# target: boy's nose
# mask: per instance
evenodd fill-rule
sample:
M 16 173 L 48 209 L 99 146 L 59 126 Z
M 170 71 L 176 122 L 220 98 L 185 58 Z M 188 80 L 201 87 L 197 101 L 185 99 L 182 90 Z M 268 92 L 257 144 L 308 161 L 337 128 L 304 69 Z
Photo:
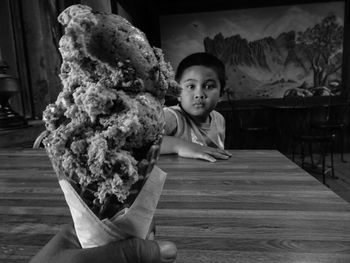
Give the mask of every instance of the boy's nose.
M 195 95 L 195 99 L 204 99 L 205 98 L 205 94 L 201 93 L 203 94 L 197 94 Z
M 205 98 L 205 94 L 202 90 L 198 90 L 195 94 L 194 98 L 197 99 L 204 99 Z

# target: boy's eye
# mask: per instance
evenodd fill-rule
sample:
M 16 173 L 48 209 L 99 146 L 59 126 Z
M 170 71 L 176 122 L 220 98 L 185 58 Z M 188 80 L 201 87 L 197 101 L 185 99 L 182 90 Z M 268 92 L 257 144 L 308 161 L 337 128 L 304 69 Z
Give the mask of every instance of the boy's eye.
M 195 88 L 195 85 L 191 84 L 189 84 L 185 86 L 187 89 L 191 89 L 191 90 Z
M 216 84 L 212 83 L 207 83 L 209 84 L 205 84 L 204 88 L 207 89 L 211 90 L 209 89 L 215 89 L 216 88 Z

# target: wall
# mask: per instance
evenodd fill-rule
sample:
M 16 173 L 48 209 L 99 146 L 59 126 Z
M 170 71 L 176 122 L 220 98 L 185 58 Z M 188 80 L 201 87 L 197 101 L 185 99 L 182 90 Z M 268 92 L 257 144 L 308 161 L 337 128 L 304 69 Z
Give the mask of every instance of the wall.
M 0 60 L 3 60 L 10 67 L 6 73 L 16 78 L 21 78 L 19 71 L 17 67 L 17 63 L 18 55 L 16 51 L 16 44 L 13 25 L 13 18 L 11 10 L 10 0 L 4 0 L 0 2 L 0 54 L 1 52 Z M 14 110 L 15 110 L 23 115 L 24 111 L 20 94 L 16 94 L 18 95 L 13 96 L 11 100 L 11 104 Z M 23 83 L 21 83 L 23 89 Z
M 58 49 L 58 44 L 61 34 L 61 29 L 57 22 L 57 17 L 59 11 L 55 0 L 42 1 L 29 0 L 21 1 L 20 10 L 22 14 L 24 39 L 30 77 L 29 84 L 31 86 L 33 102 L 33 116 L 37 119 L 41 119 L 42 112 L 48 103 L 52 102 L 57 96 L 61 88 L 58 75 L 60 70 L 61 58 Z
M 7 48 L 8 56 L 4 58 L 11 63 L 11 73 L 19 79 L 22 91 L 21 96 L 18 94 L 12 103 L 15 109 L 27 117 L 33 119 L 41 119 L 42 112 L 47 104 L 55 99 L 60 89 L 60 82 L 58 76 L 61 60 L 58 50 L 58 42 L 61 35 L 61 29 L 57 21 L 57 16 L 60 10 L 64 5 L 64 1 L 46 0 L 28 0 L 24 1 L 16 0 L 8 0 L 0 2 L 0 9 L 6 8 L 8 16 L 0 16 L 9 32 L 0 32 L 1 42 L 1 46 L 12 47 L 14 50 Z M 19 99 L 23 100 L 24 110 L 20 106 Z

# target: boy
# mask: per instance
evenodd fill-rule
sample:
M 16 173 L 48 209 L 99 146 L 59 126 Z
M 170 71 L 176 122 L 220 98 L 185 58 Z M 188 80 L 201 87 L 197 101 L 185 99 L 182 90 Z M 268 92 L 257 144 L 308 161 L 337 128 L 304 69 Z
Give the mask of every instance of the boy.
M 223 63 L 215 57 L 207 53 L 195 53 L 183 59 L 178 66 L 175 78 L 179 83 L 182 89 L 179 98 L 178 96 L 179 105 L 164 108 L 165 119 L 166 123 L 165 128 L 165 135 L 160 149 L 161 154 L 170 154 L 175 153 L 183 157 L 203 159 L 214 163 L 217 159 L 227 159 L 232 155 L 224 150 L 225 128 L 225 121 L 222 115 L 216 111 L 214 109 L 221 95 L 225 85 L 225 69 Z

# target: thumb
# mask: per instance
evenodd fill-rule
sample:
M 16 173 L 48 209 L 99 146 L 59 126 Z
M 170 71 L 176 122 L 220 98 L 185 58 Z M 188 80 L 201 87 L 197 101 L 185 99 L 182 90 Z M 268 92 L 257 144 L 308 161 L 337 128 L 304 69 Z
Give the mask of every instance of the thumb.
M 170 263 L 174 261 L 176 257 L 176 247 L 173 243 L 166 241 L 160 241 L 158 242 L 149 240 L 145 240 L 137 238 L 131 238 L 131 239 L 115 242 L 99 247 L 86 249 L 82 250 L 81 258 L 81 262 L 119 263 Z
M 176 258 L 177 254 L 177 248 L 175 244 L 171 242 L 167 241 L 156 241 L 158 245 L 160 254 L 160 262 L 165 263 L 169 263 L 173 262 Z

